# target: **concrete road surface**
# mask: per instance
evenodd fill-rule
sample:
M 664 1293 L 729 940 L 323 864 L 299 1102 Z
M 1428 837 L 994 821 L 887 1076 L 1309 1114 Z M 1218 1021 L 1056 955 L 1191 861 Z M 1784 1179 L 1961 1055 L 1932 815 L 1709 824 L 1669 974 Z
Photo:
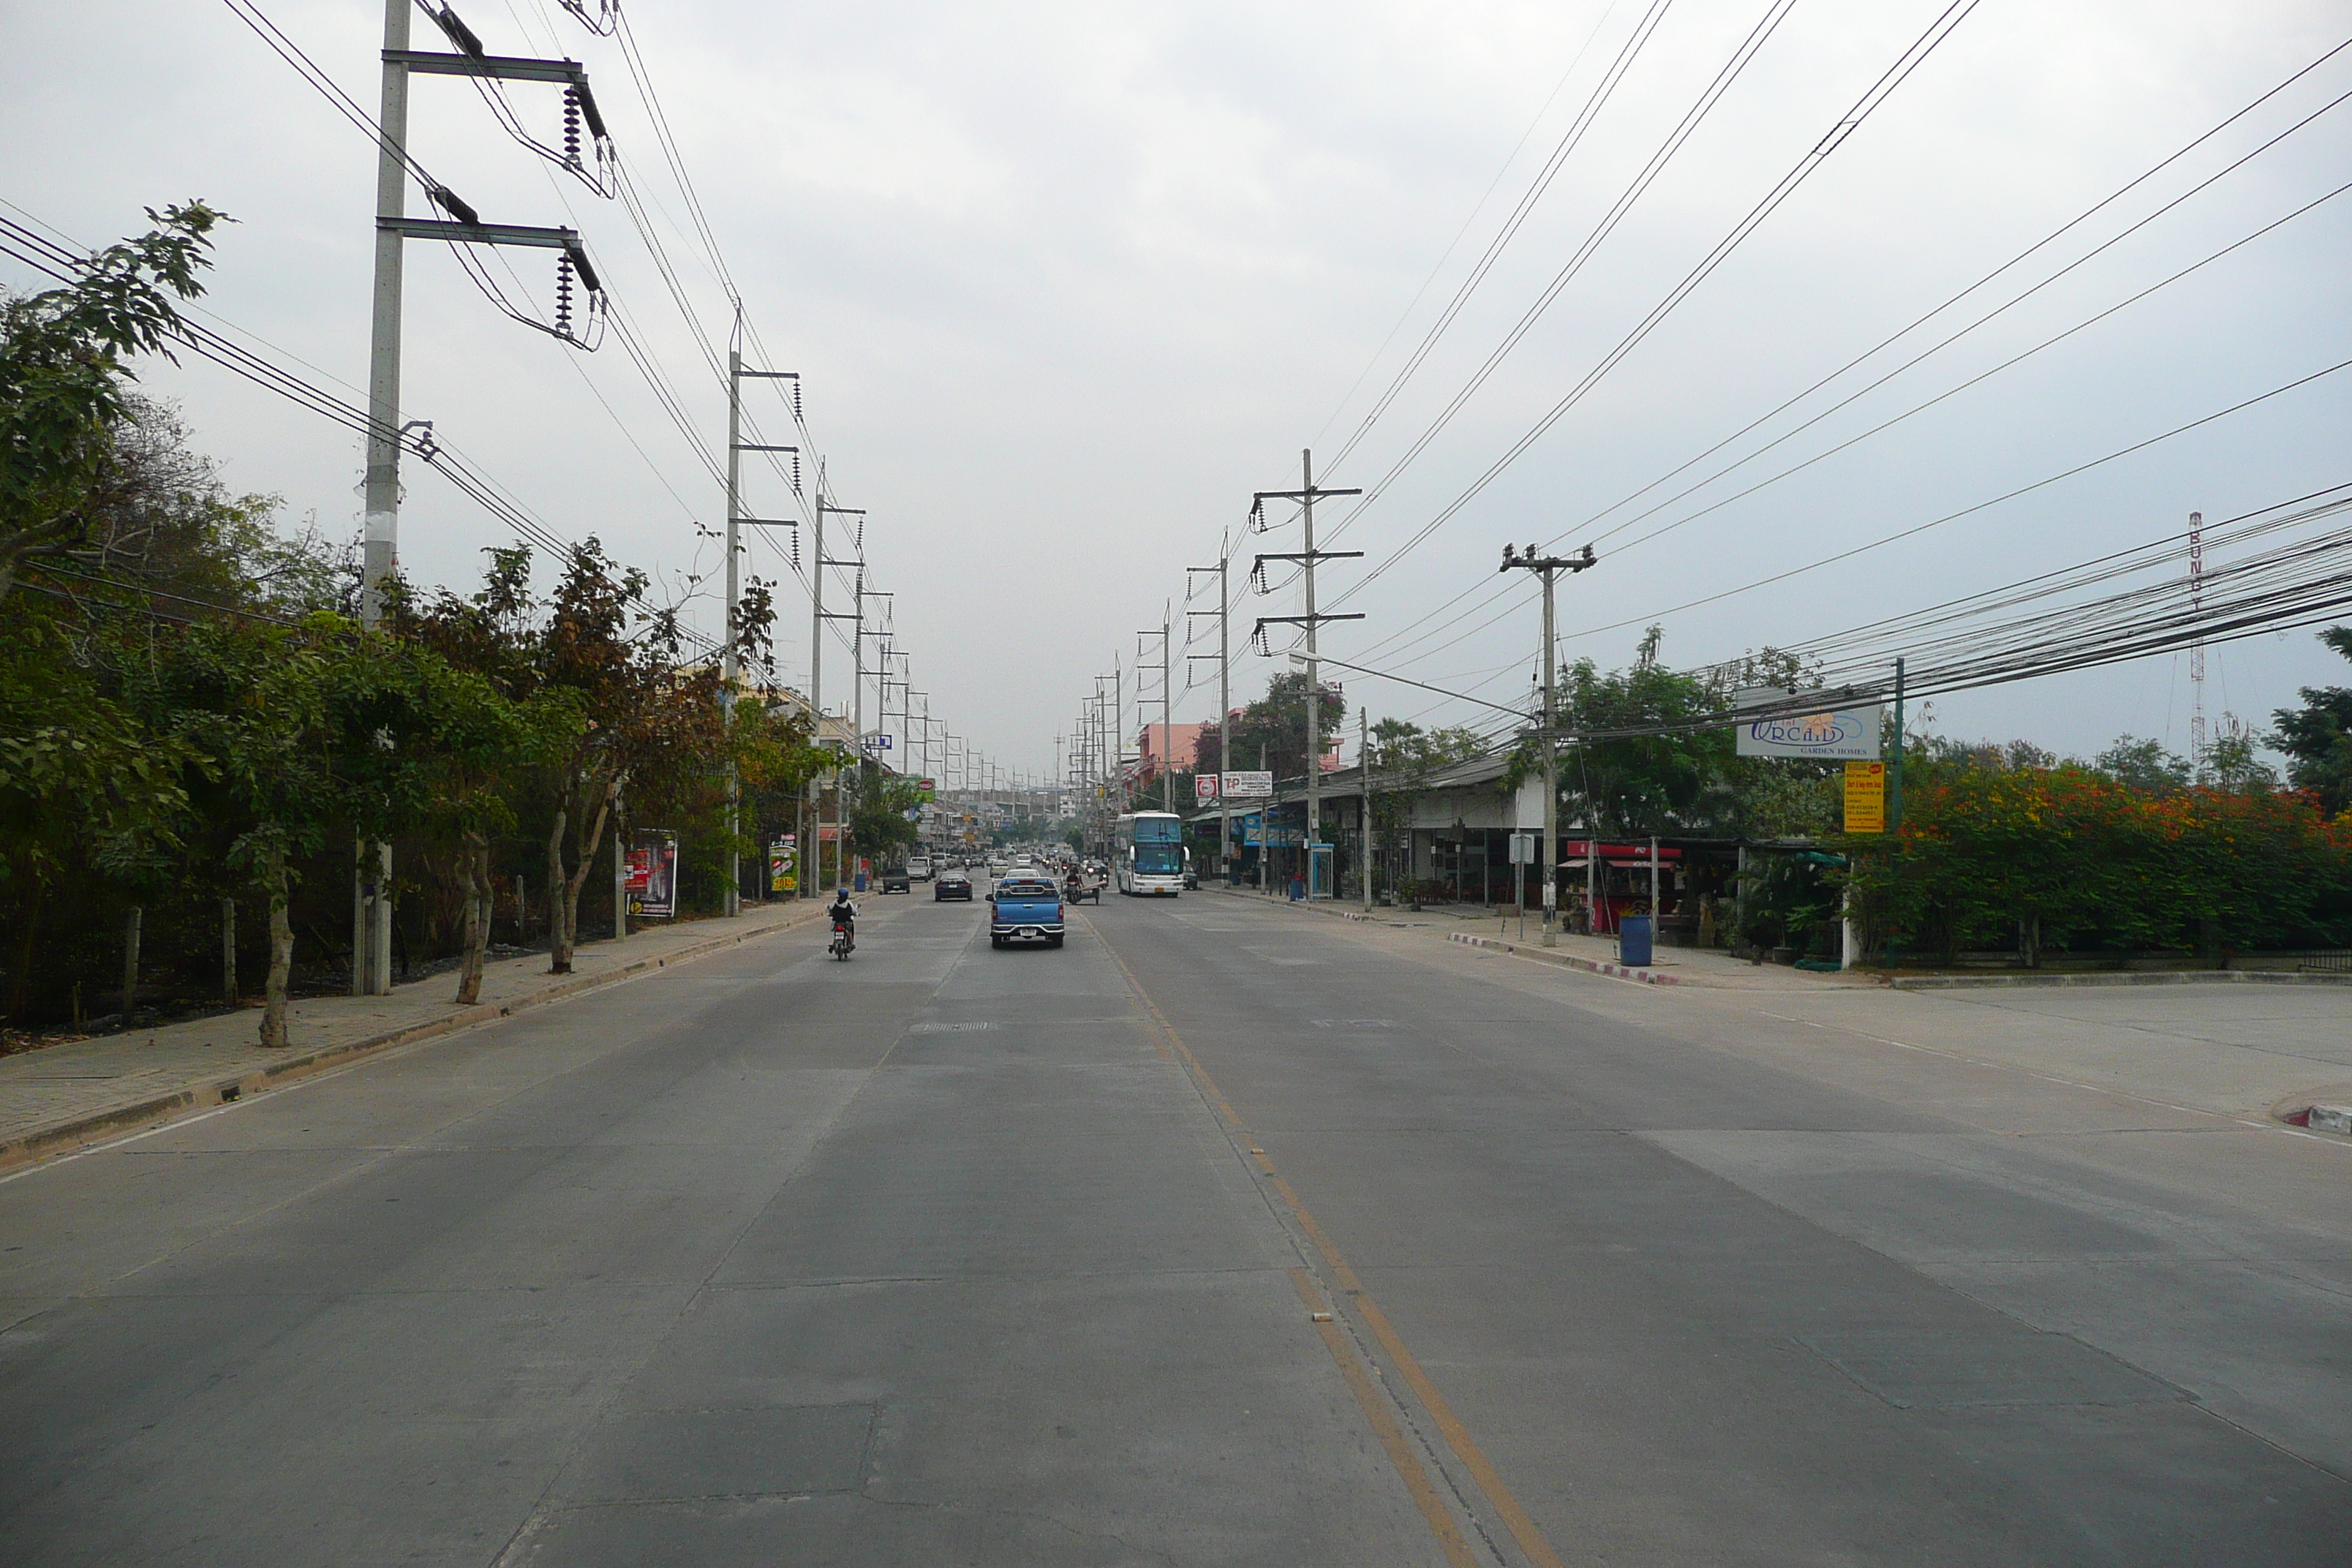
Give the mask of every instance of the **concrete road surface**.
M 1087 910 L 1064 951 L 990 951 L 982 905 L 871 898 L 857 956 L 834 964 L 812 929 L 355 1068 L 0 1183 L 0 1560 L 11 1564 L 787 1564 L 2333 1563 L 2352 1560 L 2351 1152 L 2217 1113 L 1876 1040 L 1877 1016 L 1773 1021 L 1756 999 L 1675 995 L 1213 895 Z

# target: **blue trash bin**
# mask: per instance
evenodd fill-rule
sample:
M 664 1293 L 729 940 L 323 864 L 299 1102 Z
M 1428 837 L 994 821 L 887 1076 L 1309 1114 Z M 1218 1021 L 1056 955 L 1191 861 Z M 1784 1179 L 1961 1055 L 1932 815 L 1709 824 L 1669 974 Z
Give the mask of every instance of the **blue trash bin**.
M 1652 917 L 1645 915 L 1621 916 L 1619 934 L 1620 963 L 1632 967 L 1647 967 L 1653 963 L 1654 950 Z
M 1303 901 L 1306 898 L 1306 884 L 1303 879 L 1293 877 L 1289 882 L 1288 897 L 1293 901 Z

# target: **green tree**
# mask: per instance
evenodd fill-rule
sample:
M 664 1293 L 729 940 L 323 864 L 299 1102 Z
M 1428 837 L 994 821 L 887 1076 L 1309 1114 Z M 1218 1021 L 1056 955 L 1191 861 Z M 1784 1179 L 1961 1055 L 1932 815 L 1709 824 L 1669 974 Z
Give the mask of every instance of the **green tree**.
M 1303 671 L 1289 671 L 1272 676 L 1265 695 L 1231 718 L 1233 765 L 1237 770 L 1257 770 L 1262 764 L 1279 779 L 1300 779 L 1307 773 L 1307 678 Z M 1327 684 L 1318 704 L 1318 752 L 1328 753 L 1332 741 L 1341 732 L 1348 710 L 1341 694 Z M 1205 726 L 1196 745 L 1196 756 L 1215 757 L 1218 739 L 1214 726 Z
M 1621 671 L 1602 672 L 1590 658 L 1570 666 L 1560 694 L 1559 724 L 1564 730 L 1594 735 L 1563 749 L 1559 777 L 1573 816 L 1580 816 L 1603 834 L 1624 836 L 1662 832 L 1695 825 L 1729 772 L 1734 741 L 1727 727 L 1630 736 L 1609 733 L 1689 721 L 1724 710 L 1727 694 L 1703 677 L 1668 668 L 1659 658 L 1663 629 L 1653 626 L 1639 643 L 1634 664 Z M 1536 766 L 1531 742 L 1517 758 L 1517 777 Z
M 1412 797 L 1440 769 L 1478 757 L 1488 750 L 1484 738 L 1466 728 L 1455 727 L 1427 731 L 1408 721 L 1390 717 L 1370 726 L 1367 778 L 1374 844 L 1391 861 L 1409 851 Z
M 2352 687 L 2301 688 L 2302 708 L 2278 710 L 2273 713 L 2277 746 L 2289 759 L 2288 780 L 2295 788 L 2315 792 L 2325 808 L 2332 814 L 2352 810 Z M 2352 626 L 2336 626 L 2320 631 L 2319 639 L 2340 655 L 2352 660 Z
M 2188 788 L 2194 772 L 2189 760 L 2170 752 L 2158 740 L 2139 738 L 2126 734 L 2095 756 L 2091 765 L 2096 771 L 2133 789 L 2154 795 L 2174 794 Z
M 916 844 L 919 836 L 913 814 L 919 803 L 919 788 L 913 779 L 887 774 L 869 762 L 858 769 L 855 798 L 848 820 L 848 833 L 853 853 L 883 861 Z
M 93 500 L 115 449 L 115 435 L 129 415 L 132 373 L 124 362 L 135 354 L 163 353 L 186 331 L 173 303 L 200 296 L 210 232 L 223 218 L 199 201 L 147 215 L 157 226 L 142 237 L 110 247 L 77 264 L 74 281 L 58 289 L 0 300 L 0 602 L 5 602 L 27 562 L 61 557 L 82 548 L 99 517 Z

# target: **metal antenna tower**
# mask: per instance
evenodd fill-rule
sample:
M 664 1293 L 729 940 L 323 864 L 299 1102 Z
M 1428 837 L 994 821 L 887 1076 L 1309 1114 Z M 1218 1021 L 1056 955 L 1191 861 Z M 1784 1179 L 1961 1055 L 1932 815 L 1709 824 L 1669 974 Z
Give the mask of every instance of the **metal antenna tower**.
M 2189 588 L 2193 626 L 2198 634 L 2190 643 L 2190 679 L 2192 689 L 2192 714 L 2190 727 L 2189 757 L 2193 778 L 2202 782 L 2206 773 L 2208 742 L 2204 701 L 2206 670 L 2202 627 L 2202 564 L 2201 512 L 2189 513 Z

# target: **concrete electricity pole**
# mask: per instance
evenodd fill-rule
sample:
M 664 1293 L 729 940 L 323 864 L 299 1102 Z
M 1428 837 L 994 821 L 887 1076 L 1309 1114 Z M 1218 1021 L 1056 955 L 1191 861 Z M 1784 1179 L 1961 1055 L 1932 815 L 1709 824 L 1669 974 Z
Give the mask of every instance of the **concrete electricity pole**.
M 1360 788 L 1360 876 L 1363 910 L 1368 914 L 1373 907 L 1371 870 L 1370 769 L 1368 709 L 1360 701 L 1360 753 L 1359 757 Z
M 821 748 L 824 746 L 821 697 L 822 644 L 827 619 L 856 620 L 856 616 L 824 609 L 823 577 L 828 566 L 853 566 L 858 563 L 832 561 L 824 552 L 824 525 L 828 515 L 864 517 L 864 510 L 834 506 L 825 500 L 824 467 L 820 462 L 814 496 L 814 547 L 809 578 L 812 601 L 811 706 L 815 732 L 813 742 Z M 843 858 L 841 840 L 839 771 L 836 767 L 836 826 L 834 886 L 839 886 Z M 822 784 L 812 784 L 821 791 Z M 818 863 L 821 876 L 821 853 Z
M 1254 573 L 1264 592 L 1263 563 L 1271 559 L 1303 563 L 1306 606 L 1305 616 L 1259 617 L 1258 632 L 1270 624 L 1302 624 L 1306 630 L 1306 711 L 1307 819 L 1304 842 L 1307 897 L 1315 898 L 1313 855 L 1319 826 L 1319 784 L 1322 751 L 1319 729 L 1319 666 L 1317 659 L 1318 626 L 1325 621 L 1362 619 L 1361 614 L 1326 616 L 1317 613 L 1316 568 L 1320 560 L 1360 557 L 1361 552 L 1317 552 L 1314 537 L 1314 503 L 1320 498 L 1362 494 L 1360 489 L 1318 489 L 1313 481 L 1311 449 L 1302 450 L 1302 489 L 1297 491 L 1256 492 L 1251 516 L 1262 531 L 1264 501 L 1276 499 L 1298 500 L 1302 508 L 1304 550 L 1299 552 L 1270 552 L 1257 556 Z
M 1542 582 L 1542 660 L 1544 703 L 1542 724 L 1545 790 L 1542 859 L 1542 947 L 1557 946 L 1558 900 L 1557 879 L 1558 851 L 1557 708 L 1556 695 L 1555 579 L 1559 571 L 1582 572 L 1597 563 L 1590 544 L 1576 557 L 1538 556 L 1537 546 L 1530 544 L 1523 556 L 1506 544 L 1499 571 L 1524 569 L 1538 573 Z M 1589 865 L 1598 858 L 1597 825 L 1588 824 L 1587 853 Z
M 1162 742 L 1159 761 L 1159 769 L 1162 786 L 1163 810 L 1173 812 L 1172 787 L 1172 757 L 1170 751 L 1171 723 L 1171 627 L 1165 622 L 1161 627 L 1137 633 L 1139 638 L 1158 637 L 1162 645 L 1161 672 L 1162 678 Z M 1142 705 L 1141 673 L 1143 666 L 1139 666 L 1139 710 Z M 1139 659 L 1143 658 L 1143 649 L 1139 646 Z
M 793 521 L 754 518 L 744 515 L 741 501 L 740 456 L 744 451 L 798 454 L 795 447 L 744 443 L 741 439 L 741 383 L 746 377 L 797 381 L 797 374 L 746 370 L 738 342 L 729 353 L 729 420 L 726 483 L 725 575 L 727 633 L 722 650 L 722 706 L 730 719 L 740 679 L 740 526 L 797 526 Z M 740 838 L 740 784 L 738 771 L 730 756 L 726 784 L 729 830 L 731 838 Z M 731 916 L 740 912 L 741 871 L 740 849 L 730 847 L 730 871 L 721 912 Z M 739 308 L 735 330 L 740 338 L 741 321 Z
M 1231 806 L 1225 787 L 1226 776 L 1231 773 L 1230 731 L 1230 675 L 1229 553 L 1221 551 L 1221 560 L 1214 567 L 1189 568 L 1192 573 L 1215 572 L 1219 582 L 1218 622 L 1221 633 L 1217 658 L 1219 672 L 1219 703 L 1217 722 L 1220 735 L 1220 773 L 1217 794 L 1220 808 L 1220 837 L 1217 869 L 1220 880 L 1230 880 L 1228 867 L 1231 856 Z
M 414 165 L 407 153 L 408 88 L 411 72 L 567 84 L 567 110 L 581 113 L 600 144 L 607 134 L 579 62 L 488 56 L 477 37 L 444 6 L 435 18 L 458 53 L 421 52 L 411 49 L 411 0 L 386 0 L 380 100 L 374 265 L 372 293 L 369 424 L 364 476 L 361 609 L 362 625 L 374 627 L 382 619 L 386 585 L 396 574 L 400 447 L 404 431 L 400 406 L 404 240 L 415 237 L 458 243 L 534 247 L 560 251 L 556 335 L 577 345 L 569 325 L 569 279 L 575 272 L 591 293 L 591 315 L 601 309 L 602 289 L 573 229 L 484 224 L 476 210 Z M 354 883 L 352 994 L 390 994 L 394 910 L 390 845 L 358 845 Z M 412 173 L 425 185 L 428 198 L 449 220 L 410 218 L 405 215 L 405 187 Z

